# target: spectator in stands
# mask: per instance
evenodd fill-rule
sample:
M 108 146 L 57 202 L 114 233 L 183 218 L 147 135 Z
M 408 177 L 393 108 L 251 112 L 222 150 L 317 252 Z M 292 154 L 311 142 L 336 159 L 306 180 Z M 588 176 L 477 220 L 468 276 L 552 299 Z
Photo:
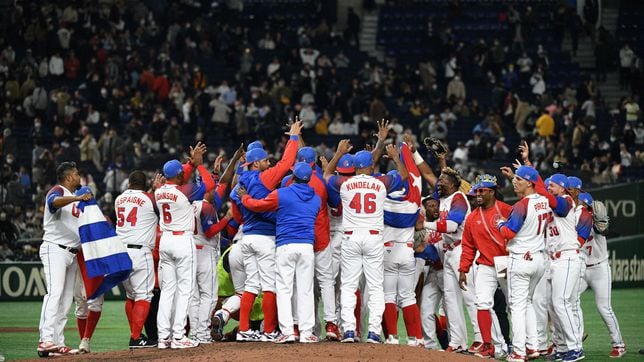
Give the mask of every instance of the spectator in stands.
M 554 136 L 555 127 L 555 123 L 548 110 L 544 109 L 543 108 L 541 116 L 536 120 L 535 127 L 537 135 L 541 137 L 548 138 Z
M 355 48 L 360 48 L 359 36 L 361 25 L 361 21 L 358 15 L 354 11 L 353 7 L 349 7 L 347 17 L 347 25 L 346 29 L 344 33 L 345 39 L 350 45 L 353 40 Z
M 629 97 L 623 102 L 623 107 L 626 115 L 625 117 L 626 121 L 632 125 L 638 123 L 639 119 L 640 108 L 638 103 L 631 97 Z
M 64 73 L 64 63 L 62 58 L 61 57 L 59 52 L 55 52 L 51 57 L 49 61 L 49 69 L 48 67 L 49 74 L 57 78 L 60 78 Z
M 466 87 L 463 81 L 462 82 L 460 74 L 455 76 L 449 83 L 447 89 L 447 98 L 453 103 L 460 101 L 464 101 L 466 97 Z
M 623 47 L 619 50 L 620 66 L 620 84 L 623 90 L 629 89 L 630 85 L 629 83 L 630 79 L 630 74 L 633 63 L 635 57 L 635 53 L 633 51 L 630 47 L 629 43 L 625 43 Z
M 542 74 L 541 71 L 537 70 L 537 71 L 533 73 L 530 80 L 530 84 L 532 87 L 532 94 L 539 96 L 541 96 L 545 93 L 546 89 L 546 84 Z
M 437 138 L 443 141 L 447 139 L 448 132 L 448 128 L 446 122 L 439 117 L 434 116 L 436 115 L 431 115 L 429 119 L 430 119 L 429 130 L 429 136 Z

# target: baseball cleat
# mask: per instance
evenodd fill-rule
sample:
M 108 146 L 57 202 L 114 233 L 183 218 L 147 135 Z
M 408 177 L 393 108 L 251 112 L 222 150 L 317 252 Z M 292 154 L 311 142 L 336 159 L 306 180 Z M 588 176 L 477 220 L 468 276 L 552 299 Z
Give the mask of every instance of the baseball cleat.
M 571 350 L 562 355 L 562 361 L 567 362 L 573 362 L 584 359 L 585 355 L 582 349 L 578 350 Z
M 261 334 L 260 342 L 273 342 L 279 338 L 281 334 L 276 330 L 274 331 L 269 333 L 265 332 Z
M 59 346 L 57 350 L 49 352 L 49 357 L 63 356 L 70 355 L 74 355 L 79 353 L 78 349 L 71 349 L 70 347 L 64 346 Z
M 369 331 L 366 342 L 368 343 L 379 344 L 381 343 L 380 335 L 379 335 L 374 332 Z
M 319 342 L 319 338 L 316 336 L 312 334 L 305 337 L 301 337 L 299 341 L 301 343 L 317 343 Z
M 166 339 L 159 339 L 157 343 L 158 343 L 157 346 L 158 349 L 167 349 L 171 348 L 171 341 L 170 339 L 164 340 Z
M 354 343 L 355 341 L 355 332 L 353 331 L 345 331 L 344 335 L 341 341 L 341 343 Z
M 445 350 L 446 352 L 453 353 L 461 353 L 465 351 L 461 346 L 454 347 L 452 346 L 448 346 Z
M 480 348 L 473 354 L 476 356 L 482 358 L 495 358 L 495 349 L 493 345 L 488 343 L 486 344 L 482 344 Z
M 137 339 L 130 338 L 129 347 L 129 349 L 133 349 L 150 348 L 157 347 L 158 343 L 153 341 L 148 340 L 145 336 L 142 335 Z
M 225 325 L 225 323 L 223 317 L 220 312 L 216 312 L 211 319 L 211 336 L 214 341 L 221 341 L 223 337 L 223 329 Z
M 80 343 L 79 348 L 78 347 L 79 354 L 90 353 L 90 339 L 88 338 L 83 338 Z
M 526 360 L 525 357 L 520 355 L 515 352 L 512 352 L 506 359 L 507 362 L 522 362 Z
M 58 350 L 59 346 L 52 342 L 40 342 L 38 343 L 37 352 L 39 356 L 39 357 L 44 358 L 48 357 L 50 352 L 54 352 L 54 351 Z
M 626 348 L 624 347 L 613 347 L 613 348 L 609 356 L 611 358 L 620 358 L 624 355 L 626 354 Z
M 295 342 L 296 341 L 295 336 L 291 334 L 292 335 L 280 335 L 280 337 L 275 340 L 274 343 L 279 344 L 290 344 Z
M 538 358 L 541 356 L 540 351 L 527 348 L 526 349 L 526 360 L 533 360 Z
M 390 334 L 386 339 L 384 342 L 385 344 L 394 345 L 398 345 L 399 343 L 399 341 L 396 335 Z
M 472 344 L 467 350 L 468 352 L 473 354 L 477 352 L 483 347 L 483 343 L 478 341 L 476 341 L 472 343 Z
M 171 341 L 171 345 L 170 348 L 173 349 L 182 349 L 193 348 L 199 346 L 199 343 L 185 336 L 184 336 L 180 339 L 176 339 L 176 338 Z
M 211 344 L 213 343 L 213 339 L 209 337 L 204 337 L 200 338 L 197 338 L 194 340 L 200 344 Z
M 423 347 L 424 349 L 424 345 L 422 339 L 420 339 L 420 340 L 415 337 L 408 337 L 407 344 L 408 346 L 413 347 Z
M 259 341 L 260 338 L 257 332 L 249 329 L 248 331 L 238 331 L 236 335 L 236 341 L 241 342 L 255 342 Z
M 336 324 L 332 322 L 327 322 L 325 327 L 326 333 L 326 339 L 332 341 L 339 341 L 340 335 L 339 329 L 338 328 Z

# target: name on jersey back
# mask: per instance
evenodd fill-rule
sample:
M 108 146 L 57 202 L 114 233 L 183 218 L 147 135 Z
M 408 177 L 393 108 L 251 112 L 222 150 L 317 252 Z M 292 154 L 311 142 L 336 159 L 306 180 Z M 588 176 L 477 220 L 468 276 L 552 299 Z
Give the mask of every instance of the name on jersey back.
M 177 200 L 177 195 L 172 193 L 160 192 L 162 193 L 155 194 L 157 201 L 159 200 L 166 199 L 171 200 L 176 202 Z
M 147 202 L 143 199 L 137 196 L 127 196 L 129 197 L 124 197 L 117 200 L 117 206 L 127 203 L 137 204 L 138 206 L 142 206 Z
M 539 202 L 534 204 L 535 211 L 546 210 L 550 209 L 549 208 L 549 206 L 548 202 Z
M 359 189 L 369 189 L 374 190 L 378 193 L 381 189 L 381 185 L 378 184 L 374 182 L 362 181 L 355 181 L 347 183 L 347 190 L 352 191 L 350 190 Z

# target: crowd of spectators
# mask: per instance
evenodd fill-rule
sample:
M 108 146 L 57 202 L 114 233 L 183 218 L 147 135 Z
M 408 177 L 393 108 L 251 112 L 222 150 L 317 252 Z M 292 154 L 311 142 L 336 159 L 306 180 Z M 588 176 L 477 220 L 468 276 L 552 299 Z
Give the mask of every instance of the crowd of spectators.
M 455 12 L 445 19 L 432 19 L 427 45 L 440 49 L 439 57 L 410 63 L 398 58 L 380 62 L 359 51 L 360 11 L 349 10 L 346 22 L 339 22 L 335 16 L 337 4 L 304 0 L 276 2 L 134 1 L 20 1 L 2 10 L 4 18 L 0 43 L 0 72 L 2 132 L 0 147 L 2 158 L 0 194 L 0 260 L 37 260 L 45 194 L 55 182 L 55 165 L 65 160 L 78 162 L 83 185 L 91 187 L 107 215 L 113 217 L 113 200 L 127 185 L 127 174 L 137 168 L 153 174 L 168 158 L 184 159 L 186 146 L 202 140 L 209 146 L 208 163 L 234 149 L 242 142 L 260 138 L 275 159 L 284 147 L 283 125 L 297 115 L 305 122 L 304 139 L 329 158 L 338 139 L 350 136 L 358 149 L 374 141 L 375 120 L 391 119 L 390 142 L 400 141 L 404 133 L 412 133 L 417 141 L 432 135 L 448 142 L 452 150 L 449 161 L 470 180 L 482 169 L 492 170 L 516 157 L 515 148 L 521 138 L 528 139 L 538 169 L 549 172 L 559 167 L 578 175 L 588 184 L 613 183 L 644 164 L 644 132 L 637 93 L 614 109 L 605 105 L 594 81 L 589 75 L 579 84 L 567 84 L 561 89 L 553 89 L 547 51 L 540 45 L 536 50 L 523 47 L 520 40 L 539 28 L 530 21 L 530 7 L 509 6 L 498 21 L 511 24 L 510 38 L 483 39 L 470 43 L 456 42 L 449 25 L 458 19 L 459 1 L 452 1 Z M 641 61 L 634 52 L 626 78 L 641 77 Z M 472 95 L 471 88 L 485 89 L 489 97 L 485 99 Z M 551 9 L 554 20 L 561 8 L 555 6 Z M 632 81 L 634 92 L 642 85 Z M 586 20 L 578 19 L 585 30 Z M 338 30 L 338 23 L 349 24 Z

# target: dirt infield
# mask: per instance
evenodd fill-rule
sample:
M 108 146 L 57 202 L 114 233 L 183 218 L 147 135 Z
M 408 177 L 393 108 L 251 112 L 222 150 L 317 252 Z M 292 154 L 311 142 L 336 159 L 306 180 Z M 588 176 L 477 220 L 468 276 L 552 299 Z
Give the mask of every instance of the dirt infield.
M 363 343 L 349 344 L 343 344 L 336 342 L 324 342 L 308 345 L 297 344 L 289 345 L 279 345 L 264 343 L 236 343 L 219 343 L 200 346 L 196 348 L 183 350 L 160 350 L 156 349 L 115 351 L 57 358 L 57 360 L 121 360 L 151 360 L 176 361 L 189 359 L 191 361 L 242 361 L 299 360 L 308 362 L 313 361 L 425 361 L 476 361 L 481 359 L 472 356 L 427 350 L 405 346 L 377 345 Z

